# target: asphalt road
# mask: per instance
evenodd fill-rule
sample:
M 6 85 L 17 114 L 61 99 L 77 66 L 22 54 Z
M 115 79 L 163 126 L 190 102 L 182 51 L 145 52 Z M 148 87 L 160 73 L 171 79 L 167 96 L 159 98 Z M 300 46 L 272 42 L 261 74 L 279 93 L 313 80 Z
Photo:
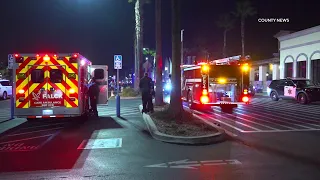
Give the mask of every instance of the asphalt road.
M 99 112 L 100 118 L 82 122 L 75 119 L 68 119 L 57 121 L 47 120 L 43 121 L 27 122 L 21 119 L 13 120 L 0 124 L 4 132 L 0 136 L 0 179 L 127 179 L 135 179 L 139 180 L 148 179 L 230 179 L 234 180 L 239 179 L 244 180 L 259 179 L 263 180 L 276 179 L 283 180 L 302 179 L 315 180 L 320 178 L 317 164 L 303 160 L 297 157 L 289 156 L 255 144 L 245 144 L 245 140 L 253 142 L 250 138 L 277 146 L 282 146 L 287 149 L 295 148 L 282 143 L 282 139 L 290 142 L 305 143 L 299 147 L 308 153 L 309 149 L 317 149 L 317 144 L 308 144 L 310 137 L 317 138 L 317 131 L 307 131 L 291 132 L 283 131 L 275 133 L 265 132 L 251 132 L 252 129 L 246 129 L 231 121 L 231 115 L 225 115 L 217 110 L 213 112 L 227 118 L 219 120 L 231 124 L 239 129 L 250 132 L 241 132 L 229 127 L 229 131 L 235 135 L 227 141 L 213 145 L 201 146 L 187 146 L 170 144 L 157 141 L 150 137 L 138 111 L 139 100 L 121 100 L 121 118 L 115 117 L 115 104 L 112 100 L 108 106 L 99 106 Z M 210 112 L 197 112 L 198 115 L 213 123 L 214 121 L 210 117 L 218 118 Z M 266 102 L 257 102 L 256 107 L 260 105 L 264 108 L 257 109 L 256 113 L 264 112 L 267 107 Z M 244 107 L 245 113 L 251 116 L 255 107 Z M 302 112 L 292 115 L 293 119 Z M 299 140 L 300 136 L 309 139 Z M 250 122 L 242 120 L 242 124 Z M 302 147 L 307 143 L 308 147 Z M 255 127 L 251 122 L 251 126 Z

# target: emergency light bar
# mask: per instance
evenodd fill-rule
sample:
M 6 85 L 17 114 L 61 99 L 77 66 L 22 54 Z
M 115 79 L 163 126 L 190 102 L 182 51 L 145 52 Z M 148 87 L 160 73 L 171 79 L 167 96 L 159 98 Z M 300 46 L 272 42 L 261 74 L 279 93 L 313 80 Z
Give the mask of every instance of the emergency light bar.
M 74 54 L 62 55 L 64 56 L 59 56 L 56 54 L 37 54 L 33 55 L 33 54 L 28 55 L 28 56 L 30 59 L 31 60 L 36 60 L 41 57 L 42 57 L 44 61 L 50 61 L 50 58 L 53 57 L 57 58 L 57 60 L 62 60 L 67 56 L 71 56 L 69 60 L 72 63 L 77 63 L 78 61 L 78 57 L 79 57 L 78 53 L 72 53 Z M 19 54 L 14 54 L 15 62 L 18 63 L 23 63 L 24 59 L 25 61 L 24 57 Z M 86 63 L 87 63 L 87 60 L 83 61 Z
M 220 77 L 222 78 L 209 78 L 212 80 L 210 82 L 222 84 L 231 83 L 237 83 L 237 79 L 235 78 L 224 78 Z

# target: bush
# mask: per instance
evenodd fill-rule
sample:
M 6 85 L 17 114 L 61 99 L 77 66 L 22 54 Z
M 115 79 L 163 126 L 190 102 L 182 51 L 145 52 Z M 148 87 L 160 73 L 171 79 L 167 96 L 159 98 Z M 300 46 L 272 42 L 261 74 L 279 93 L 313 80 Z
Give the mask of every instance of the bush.
M 134 97 L 139 95 L 140 94 L 133 89 L 134 88 L 127 87 L 123 89 L 122 94 L 123 97 Z

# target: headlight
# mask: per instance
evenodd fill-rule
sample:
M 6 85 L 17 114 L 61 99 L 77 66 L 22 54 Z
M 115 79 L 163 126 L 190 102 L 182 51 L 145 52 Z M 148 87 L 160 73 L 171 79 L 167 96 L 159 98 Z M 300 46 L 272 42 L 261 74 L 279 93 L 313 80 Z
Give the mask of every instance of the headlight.
M 165 90 L 170 91 L 172 88 L 171 84 L 166 84 L 165 86 Z

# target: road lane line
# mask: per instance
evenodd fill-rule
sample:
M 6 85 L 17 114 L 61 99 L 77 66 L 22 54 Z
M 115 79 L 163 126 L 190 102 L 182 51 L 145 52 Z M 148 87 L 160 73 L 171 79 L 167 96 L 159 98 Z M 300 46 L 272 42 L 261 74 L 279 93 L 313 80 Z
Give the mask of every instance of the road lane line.
M 320 123 L 320 120 L 316 120 L 319 119 L 318 116 L 320 116 L 320 113 L 319 113 L 318 113 L 317 117 L 313 116 L 312 114 L 311 117 L 308 110 L 308 113 L 302 112 L 304 113 L 295 114 L 295 117 L 297 117 L 302 120 L 304 119 L 307 114 L 308 118 L 308 121 L 318 123 Z M 279 114 L 281 112 L 274 112 L 274 109 L 259 107 L 254 107 L 260 110 L 261 109 L 265 110 L 263 111 L 271 112 L 275 114 Z M 287 116 L 289 118 L 291 117 L 287 115 L 283 115 L 283 116 Z M 320 108 L 319 111 L 320 112 Z
M 304 109 L 299 107 L 295 108 L 287 108 L 287 106 L 288 105 L 282 104 L 286 106 L 282 107 L 281 108 L 280 104 L 273 104 L 270 106 L 260 104 L 256 104 L 252 106 L 256 108 L 261 108 L 271 110 L 275 110 L 275 109 L 277 110 L 286 111 L 290 110 L 288 111 L 294 111 L 301 112 L 303 113 L 307 111 L 309 115 L 310 114 L 313 118 L 315 116 L 319 116 L 319 113 L 316 112 L 320 110 L 320 108 L 318 109 L 313 109 L 315 108 L 310 109 L 308 108 Z
M 289 124 L 293 124 L 293 125 L 302 127 L 308 129 L 315 129 L 310 127 L 309 127 L 294 123 L 290 122 L 287 122 L 289 121 L 293 121 L 292 120 L 284 117 L 280 117 L 283 119 L 286 119 L 287 121 L 282 120 L 279 119 L 279 116 L 276 116 L 268 113 L 260 112 L 259 112 L 261 114 L 259 114 L 253 112 L 253 110 L 249 109 L 251 110 L 247 109 L 248 112 L 251 111 L 250 113 L 252 114 L 256 114 L 254 115 L 259 116 L 264 118 L 268 118 L 268 116 L 274 116 L 272 117 L 276 118 L 271 120 L 283 122 Z M 240 111 L 239 109 L 235 109 L 236 111 Z M 265 117 L 261 115 L 259 115 L 262 114 L 266 115 L 265 116 Z M 243 110 L 242 111 L 243 113 Z
M 221 118 L 226 119 L 230 121 L 234 121 L 236 123 L 249 128 L 252 129 L 256 130 L 257 131 L 263 131 L 261 129 L 257 128 L 251 126 L 240 122 L 236 120 L 234 120 L 224 117 L 223 116 L 216 113 L 210 113 L 210 114 L 218 116 Z M 209 113 L 208 114 L 209 116 Z
M 214 118 L 212 118 L 212 117 L 207 115 L 203 113 L 199 113 L 198 111 L 198 113 L 203 115 L 204 116 L 205 116 L 214 121 L 216 121 L 227 126 L 231 128 L 240 131 L 238 132 L 242 132 L 245 131 L 241 129 L 233 126 L 229 124 Z M 199 116 L 194 114 L 197 118 L 200 118 L 208 123 L 210 122 L 205 119 Z M 233 134 L 235 133 L 230 133 Z
M 258 118 L 254 116 L 247 115 L 243 113 L 240 113 L 235 111 L 232 113 L 234 113 L 244 116 L 255 119 L 259 121 L 261 121 L 272 124 L 279 126 L 280 126 L 290 129 L 294 130 L 297 129 L 289 126 L 284 125 L 274 122 Z
M 45 129 L 41 130 L 26 132 L 22 133 L 12 134 L 6 135 L 9 136 L 16 136 L 25 134 L 34 133 L 46 131 L 55 130 L 59 129 L 63 129 L 63 127 L 59 127 L 57 128 Z
M 270 133 L 285 132 L 297 132 L 312 131 L 320 131 L 320 129 L 298 129 L 294 130 L 268 130 L 262 131 L 262 133 Z M 261 132 L 255 131 L 245 131 L 242 133 L 261 133 Z
M 223 115 L 235 117 L 235 118 L 240 119 L 244 121 L 246 121 L 257 125 L 262 126 L 266 128 L 268 128 L 274 130 L 279 130 L 281 129 L 274 128 L 270 126 L 256 122 L 255 122 L 251 120 L 246 119 L 235 115 L 233 114 L 222 114 L 221 110 L 220 113 L 222 115 Z M 214 112 L 210 112 L 211 114 L 215 114 Z
M 27 138 L 16 140 L 4 142 L 0 142 L 0 144 L 4 144 L 16 142 L 28 140 L 40 138 L 55 135 L 53 134 L 49 134 L 47 135 L 39 136 L 28 138 Z

